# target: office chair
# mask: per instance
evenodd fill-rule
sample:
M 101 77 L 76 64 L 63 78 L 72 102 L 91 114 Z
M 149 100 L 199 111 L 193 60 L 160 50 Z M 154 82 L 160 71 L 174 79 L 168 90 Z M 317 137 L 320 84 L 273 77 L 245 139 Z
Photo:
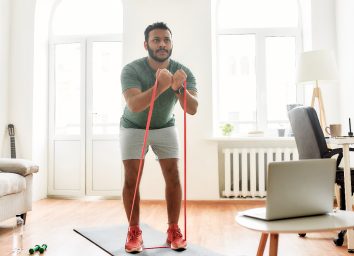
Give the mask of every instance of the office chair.
M 288 115 L 296 143 L 299 155 L 299 159 L 306 159 L 329 158 L 337 155 L 337 169 L 335 183 L 340 187 L 339 192 L 340 210 L 346 210 L 345 201 L 344 178 L 344 169 L 339 167 L 343 154 L 342 148 L 338 148 L 332 149 L 328 148 L 318 117 L 314 108 L 310 107 L 298 107 L 289 111 Z M 338 238 L 334 238 L 334 242 L 338 247 L 343 244 L 346 231 L 347 230 L 339 231 Z M 354 169 L 351 169 L 351 179 L 354 180 Z M 352 181 L 352 192 L 354 189 L 354 185 Z M 303 237 L 307 234 L 298 234 Z M 350 147 L 350 151 L 354 151 L 354 149 Z

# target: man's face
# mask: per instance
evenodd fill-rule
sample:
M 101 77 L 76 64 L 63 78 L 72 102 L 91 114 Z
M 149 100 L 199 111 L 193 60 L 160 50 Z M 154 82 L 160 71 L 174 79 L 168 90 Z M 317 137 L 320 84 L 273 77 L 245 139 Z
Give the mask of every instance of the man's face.
M 148 52 L 149 56 L 154 60 L 158 62 L 163 62 L 169 58 L 171 56 L 173 47 L 172 45 L 171 36 L 170 32 L 168 30 L 160 29 L 155 29 L 151 31 L 150 31 L 148 40 L 149 41 L 144 43 L 145 49 L 149 51 Z

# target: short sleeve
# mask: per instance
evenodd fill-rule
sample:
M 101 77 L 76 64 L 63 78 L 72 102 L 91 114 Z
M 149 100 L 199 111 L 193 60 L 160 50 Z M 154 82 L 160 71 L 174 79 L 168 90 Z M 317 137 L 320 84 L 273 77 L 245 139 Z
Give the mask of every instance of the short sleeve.
M 122 92 L 123 92 L 128 89 L 133 88 L 137 88 L 142 89 L 141 86 L 141 84 L 138 78 L 138 75 L 136 71 L 132 65 L 128 64 L 123 69 L 121 73 L 121 80 Z

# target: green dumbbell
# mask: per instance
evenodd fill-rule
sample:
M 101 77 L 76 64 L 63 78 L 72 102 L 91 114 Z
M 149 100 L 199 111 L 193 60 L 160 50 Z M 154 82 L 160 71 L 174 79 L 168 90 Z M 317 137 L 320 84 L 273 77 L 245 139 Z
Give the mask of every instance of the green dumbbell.
M 41 244 L 43 245 L 39 248 L 39 252 L 42 253 L 46 250 L 48 246 L 45 244 Z
M 30 254 L 34 254 L 34 252 L 39 251 L 41 247 L 39 245 L 35 245 L 35 247 L 34 248 L 30 248 L 29 251 Z

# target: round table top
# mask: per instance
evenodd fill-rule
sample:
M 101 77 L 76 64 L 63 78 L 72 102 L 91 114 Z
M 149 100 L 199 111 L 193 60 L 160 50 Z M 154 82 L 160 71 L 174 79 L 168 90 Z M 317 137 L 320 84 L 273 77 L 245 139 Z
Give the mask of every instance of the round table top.
M 339 210 L 334 212 L 322 215 L 285 219 L 268 221 L 245 216 L 242 215 L 242 212 L 237 215 L 236 218 L 237 223 L 244 227 L 252 230 L 259 231 L 265 233 L 301 233 L 320 232 L 334 230 L 343 230 L 347 229 L 354 228 L 354 211 L 343 211 Z

